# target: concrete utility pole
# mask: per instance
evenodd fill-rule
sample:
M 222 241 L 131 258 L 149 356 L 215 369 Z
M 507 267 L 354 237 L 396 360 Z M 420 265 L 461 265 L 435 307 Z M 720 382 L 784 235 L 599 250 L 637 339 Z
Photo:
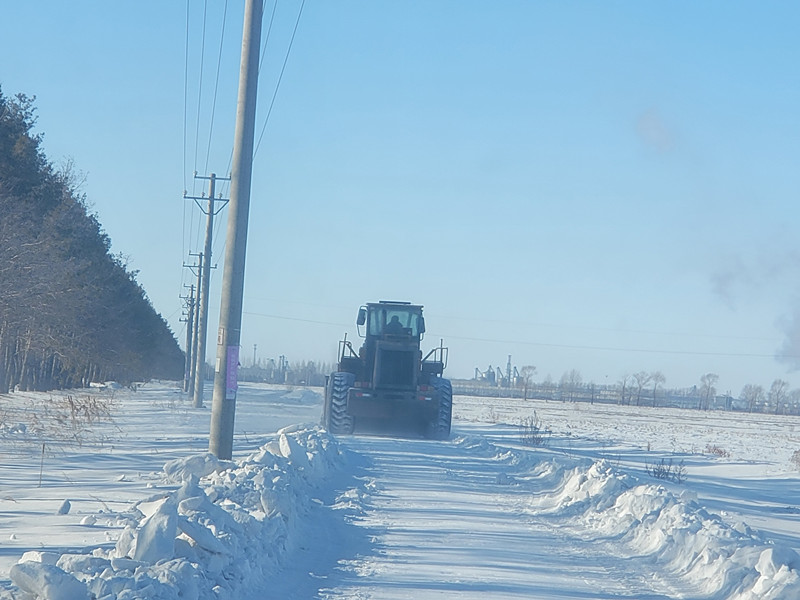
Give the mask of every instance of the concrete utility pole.
M 199 201 L 207 198 L 201 197 L 192 197 L 184 195 L 185 198 L 193 199 L 207 216 L 204 251 L 201 255 L 204 259 L 199 291 L 198 334 L 197 351 L 194 357 L 193 405 L 197 408 L 203 407 L 203 399 L 205 376 L 207 329 L 209 295 L 212 248 L 213 221 L 218 211 L 226 204 L 227 200 L 220 199 L 223 203 L 219 209 L 215 209 L 215 189 L 217 180 L 228 180 L 228 178 L 219 178 L 213 173 L 208 177 L 194 175 L 196 179 L 209 179 L 209 192 L 206 209 L 201 205 Z
M 193 327 L 191 353 L 192 359 L 190 363 L 191 367 L 188 394 L 193 397 L 194 393 L 194 388 L 196 376 L 196 367 L 197 363 L 196 359 L 198 352 L 199 308 L 201 279 L 203 267 L 203 253 L 190 253 L 190 256 L 194 256 L 198 258 L 198 264 L 188 266 L 193 269 L 197 267 L 197 284 L 196 288 L 198 292 L 195 296 L 195 300 L 193 309 L 195 315 Z
M 221 459 L 231 459 L 232 453 L 239 356 L 246 248 L 254 143 L 256 103 L 263 0 L 247 0 L 245 10 L 232 172 L 231 200 L 228 220 L 216 360 L 209 451 Z
M 190 294 L 186 297 L 182 297 L 187 303 L 187 319 L 186 317 L 187 326 L 185 360 L 185 372 L 183 386 L 183 391 L 188 393 L 192 368 L 192 360 L 193 356 L 191 350 L 193 341 L 194 321 L 194 307 L 195 303 L 194 294 L 194 285 L 190 285 Z

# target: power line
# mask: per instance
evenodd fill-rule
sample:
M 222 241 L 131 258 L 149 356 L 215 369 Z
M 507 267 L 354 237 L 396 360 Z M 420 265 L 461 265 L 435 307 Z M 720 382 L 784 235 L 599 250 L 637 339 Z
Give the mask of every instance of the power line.
M 205 62 L 205 46 L 207 41 L 209 20 L 208 7 L 208 0 L 204 0 L 203 15 L 196 108 L 194 128 L 195 133 L 194 148 L 194 177 L 192 191 L 197 187 L 197 169 L 201 139 L 200 132 L 204 98 L 208 98 L 204 76 Z M 226 36 L 228 1 L 226 0 L 223 7 L 216 69 L 214 83 L 213 96 L 211 101 L 205 164 L 207 171 L 214 138 L 215 116 L 219 93 L 219 87 Z M 188 157 L 188 139 L 189 121 L 188 110 L 189 82 L 189 64 L 191 25 L 190 1 L 187 0 L 184 88 L 184 197 L 189 197 L 188 185 L 185 180 Z M 190 252 L 199 242 L 203 219 L 197 217 L 194 211 L 189 214 L 185 211 L 190 210 L 184 203 L 183 226 L 183 246 L 185 252 Z M 219 180 L 228 183 L 227 179 L 220 176 Z M 217 232 L 221 225 L 219 220 L 216 225 Z
M 259 63 L 259 77 L 262 71 L 263 62 L 266 55 L 266 50 L 270 37 L 277 7 L 277 0 L 274 1 L 269 23 L 267 33 L 263 42 L 262 45 Z M 233 148 L 231 148 L 228 164 L 225 172 L 229 177 L 233 159 Z M 228 194 L 230 184 L 230 180 L 223 182 L 223 194 Z
M 574 344 L 560 344 L 515 340 L 482 338 L 474 337 L 453 335 L 445 333 L 436 332 L 429 335 L 446 339 L 457 339 L 457 340 L 532 346 L 574 350 L 583 350 L 613 352 L 624 352 L 694 356 L 712 356 L 736 358 L 799 358 L 793 355 L 786 355 L 751 353 L 717 352 L 703 351 L 654 349 L 640 348 L 629 348 L 606 346 L 597 346 Z M 326 321 L 299 318 L 255 312 L 246 311 L 242 314 L 275 319 L 344 327 L 351 327 L 351 324 L 345 324 Z
M 219 78 L 221 67 L 221 61 L 223 50 L 223 44 L 225 36 L 225 29 L 227 13 L 228 2 L 225 0 L 220 38 L 220 42 L 215 81 L 210 120 L 209 135 L 204 172 L 208 172 L 208 165 L 212 141 L 215 111 L 216 106 L 219 80 Z
M 222 219 L 220 219 L 215 222 L 214 227 L 214 244 L 213 251 L 215 255 L 222 255 L 224 250 L 226 241 L 225 236 L 220 236 L 220 231 L 223 226 Z
M 522 326 L 555 328 L 561 331 L 568 329 L 575 330 L 603 332 L 618 334 L 626 333 L 631 334 L 660 335 L 676 337 L 718 339 L 724 340 L 761 341 L 779 343 L 778 339 L 771 337 L 748 336 L 742 335 L 725 335 L 710 333 L 696 332 L 663 331 L 653 330 L 582 326 L 583 325 L 548 323 L 522 320 L 518 319 L 495 319 L 479 317 L 454 316 L 450 314 L 438 314 L 426 311 L 427 316 L 440 320 L 512 325 L 516 328 Z M 342 310 L 351 310 L 353 306 L 334 305 L 327 303 L 312 302 L 282 298 L 248 295 L 248 301 L 271 302 L 308 306 L 327 309 Z
M 188 128 L 189 62 L 189 53 L 191 26 L 190 0 L 187 0 L 186 15 L 184 78 L 184 154 L 183 167 L 184 195 L 188 194 L 186 179 L 187 164 Z M 197 174 L 197 165 L 199 146 L 200 115 L 202 103 L 203 79 L 207 14 L 207 0 L 204 4 L 202 36 L 201 37 L 201 54 L 199 80 L 197 91 L 197 111 L 195 115 L 194 166 L 194 173 Z M 182 241 L 184 253 L 190 252 L 199 236 L 200 219 L 197 222 L 197 230 L 195 226 L 195 219 L 194 212 L 190 211 L 188 219 L 186 204 L 184 202 L 183 213 L 183 222 Z M 196 179 L 193 179 L 192 191 L 196 190 Z M 185 282 L 185 272 L 182 284 Z
M 254 158 L 258 151 L 268 123 L 281 83 L 288 60 L 303 11 L 305 0 L 303 0 L 296 20 L 292 34 L 278 79 L 269 107 L 254 153 Z
M 201 41 L 200 74 L 199 72 L 198 95 L 195 134 L 195 147 L 193 168 L 195 173 L 197 172 L 197 163 L 199 144 L 199 136 L 200 120 L 203 80 L 204 64 L 205 44 L 207 17 L 207 0 L 204 1 L 203 23 Z M 195 188 L 196 180 L 194 181 L 192 194 L 195 195 Z
M 427 313 L 431 316 L 441 319 L 512 325 L 516 327 L 525 326 L 555 328 L 561 331 L 568 329 L 601 332 L 655 335 L 678 337 L 707 338 L 731 340 L 762 341 L 778 342 L 775 338 L 737 335 L 725 335 L 695 332 L 665 331 L 587 326 L 570 324 L 566 325 L 560 324 L 504 319 L 497 319 L 466 317 L 455 317 L 451 315 L 436 315 L 432 313 Z
M 333 322 L 316 320 L 299 318 L 268 314 L 248 311 L 243 311 L 243 314 L 275 319 L 310 323 L 324 325 L 328 325 L 340 327 L 350 327 L 350 324 L 335 323 Z
M 190 0 L 187 0 L 186 9 L 185 47 L 184 76 L 184 90 L 183 123 L 183 173 L 184 191 L 187 188 L 186 181 L 187 142 L 188 132 L 187 133 L 188 105 L 188 71 L 189 49 L 189 34 L 190 12 Z
M 264 41 L 262 45 L 261 54 L 259 64 L 259 73 L 261 72 L 264 59 L 266 55 L 266 50 L 270 36 L 273 24 L 277 6 L 277 0 L 274 1 L 273 7 L 267 32 Z
M 266 55 L 266 50 L 274 22 L 277 6 L 277 0 L 273 1 L 273 7 L 271 12 L 270 19 L 266 35 L 262 45 L 259 62 L 259 77 L 262 71 L 263 62 Z M 229 159 L 225 172 L 229 178 L 230 175 L 233 157 L 233 149 L 231 148 Z M 228 180 L 223 182 L 223 194 L 227 195 L 230 185 L 230 180 Z
M 185 193 L 187 189 L 186 175 L 187 167 L 188 110 L 188 77 L 190 14 L 190 0 L 187 0 L 186 5 L 185 49 L 184 74 L 183 136 L 183 188 Z M 186 251 L 186 228 L 187 214 L 186 203 L 183 203 L 182 226 L 182 252 Z M 184 282 L 182 276 L 181 288 L 182 290 Z

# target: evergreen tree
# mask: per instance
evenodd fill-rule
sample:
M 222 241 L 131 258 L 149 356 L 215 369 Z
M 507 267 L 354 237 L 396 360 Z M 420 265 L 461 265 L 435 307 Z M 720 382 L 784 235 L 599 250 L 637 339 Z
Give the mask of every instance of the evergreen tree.
M 36 122 L 34 100 L 21 94 L 12 99 L 4 96 L 0 87 L 0 394 L 14 388 L 47 389 L 85 385 L 94 380 L 118 380 L 124 382 L 154 378 L 182 378 L 184 356 L 166 322 L 154 309 L 142 288 L 120 258 L 110 254 L 110 241 L 95 216 L 87 210 L 85 197 L 79 194 L 70 165 L 59 171 L 47 160 L 41 148 L 41 134 L 32 133 Z

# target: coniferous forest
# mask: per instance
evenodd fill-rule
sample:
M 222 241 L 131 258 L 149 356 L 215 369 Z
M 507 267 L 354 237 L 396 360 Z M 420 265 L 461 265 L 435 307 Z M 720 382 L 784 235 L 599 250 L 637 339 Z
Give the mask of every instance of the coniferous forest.
M 41 390 L 85 386 L 91 382 L 113 380 L 126 383 L 157 378 L 181 379 L 183 370 L 183 353 L 165 320 L 156 312 L 146 295 L 120 257 L 110 254 L 110 241 L 95 216 L 89 212 L 72 167 L 57 168 L 47 160 L 41 147 L 42 135 L 33 133 L 36 117 L 33 99 L 25 96 L 5 97 L 0 87 L 0 394 L 14 389 Z

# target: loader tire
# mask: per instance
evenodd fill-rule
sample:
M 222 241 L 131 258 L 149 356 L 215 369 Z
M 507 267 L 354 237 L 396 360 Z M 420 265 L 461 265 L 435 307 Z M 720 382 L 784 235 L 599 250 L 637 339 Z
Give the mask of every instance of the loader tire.
M 325 425 L 330 433 L 337 434 L 349 434 L 353 433 L 354 425 L 353 417 L 348 414 L 347 409 L 347 402 L 348 392 L 355 380 L 355 376 L 351 373 L 345 372 L 335 372 L 330 376 L 326 393 L 326 402 L 325 413 L 327 416 Z
M 438 413 L 436 419 L 430 423 L 429 430 L 429 437 L 433 439 L 442 440 L 449 439 L 451 430 L 452 410 L 452 390 L 451 381 L 438 377 L 431 382 L 433 388 L 436 390 L 439 404 Z

